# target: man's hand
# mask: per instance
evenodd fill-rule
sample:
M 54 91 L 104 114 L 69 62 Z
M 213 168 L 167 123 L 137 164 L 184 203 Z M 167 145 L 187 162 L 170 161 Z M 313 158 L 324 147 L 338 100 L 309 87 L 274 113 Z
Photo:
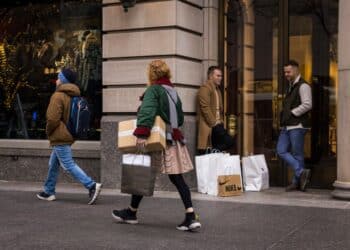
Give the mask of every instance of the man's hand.
M 216 121 L 215 125 L 214 126 L 214 127 L 220 124 L 222 124 L 222 122 L 220 121 Z

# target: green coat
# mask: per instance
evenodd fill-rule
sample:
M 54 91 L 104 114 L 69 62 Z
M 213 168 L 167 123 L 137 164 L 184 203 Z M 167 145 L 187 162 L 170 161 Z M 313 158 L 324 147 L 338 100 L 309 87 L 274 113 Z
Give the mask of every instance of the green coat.
M 163 119 L 166 124 L 170 125 L 169 102 L 167 94 L 165 89 L 160 85 L 151 85 L 146 89 L 141 106 L 138 112 L 137 117 L 137 127 L 143 127 L 152 128 L 155 120 L 155 117 L 159 115 Z M 178 96 L 176 105 L 178 117 L 178 123 L 179 127 L 183 125 L 184 120 L 184 116 L 182 108 L 182 104 L 180 99 Z

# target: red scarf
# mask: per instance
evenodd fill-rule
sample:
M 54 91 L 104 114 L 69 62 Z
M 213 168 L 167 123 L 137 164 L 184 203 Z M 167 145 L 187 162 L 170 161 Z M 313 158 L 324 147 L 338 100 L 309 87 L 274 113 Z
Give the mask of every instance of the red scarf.
M 153 82 L 153 84 L 162 85 L 167 85 L 173 87 L 175 86 L 171 83 L 171 82 L 169 78 L 165 77 L 163 77 Z

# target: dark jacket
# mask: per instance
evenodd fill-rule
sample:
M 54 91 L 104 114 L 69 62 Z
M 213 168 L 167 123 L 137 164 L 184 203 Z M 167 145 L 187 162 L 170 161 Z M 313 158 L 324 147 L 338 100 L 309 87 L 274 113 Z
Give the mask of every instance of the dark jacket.
M 73 137 L 69 132 L 66 126 L 69 118 L 71 96 L 80 96 L 80 91 L 78 87 L 73 84 L 67 83 L 59 85 L 53 95 L 51 96 L 49 105 L 47 109 L 46 116 L 47 120 L 46 127 L 46 132 L 51 146 L 58 145 L 71 145 L 74 141 Z
M 283 108 L 281 112 L 280 121 L 280 125 L 283 126 L 292 126 L 297 125 L 301 123 L 303 127 L 308 128 L 306 127 L 310 127 L 311 123 L 310 116 L 310 111 L 307 112 L 302 115 L 297 117 L 298 116 L 293 115 L 292 110 L 300 105 L 301 105 L 301 98 L 299 92 L 299 90 L 302 84 L 307 84 L 305 80 L 301 78 L 300 79 L 300 80 L 292 86 L 290 90 L 287 93 L 283 101 Z

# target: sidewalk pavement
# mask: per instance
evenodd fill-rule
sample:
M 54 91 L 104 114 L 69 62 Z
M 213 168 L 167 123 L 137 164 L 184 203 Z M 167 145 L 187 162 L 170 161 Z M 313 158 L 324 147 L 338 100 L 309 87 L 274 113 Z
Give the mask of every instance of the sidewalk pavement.
M 74 184 L 58 184 L 57 200 L 52 202 L 39 200 L 34 196 L 41 188 L 42 183 L 25 183 L 0 181 L 0 250 L 22 250 L 101 249 L 177 249 L 190 249 L 213 250 L 217 249 L 258 250 L 262 249 L 277 250 L 326 250 L 330 249 L 343 250 L 350 250 L 350 202 L 331 199 L 330 190 L 311 190 L 305 193 L 297 192 L 287 193 L 281 188 L 272 188 L 266 191 L 257 193 L 248 192 L 238 197 L 221 198 L 193 193 L 193 201 L 195 209 L 199 213 L 202 227 L 199 233 L 180 232 L 174 228 L 184 219 L 184 209 L 177 193 L 167 192 L 156 192 L 155 197 L 145 198 L 141 204 L 138 214 L 139 225 L 127 225 L 115 223 L 110 215 L 112 210 L 126 207 L 131 199 L 127 196 L 122 195 L 115 189 L 103 189 L 97 204 L 92 206 L 87 205 L 87 192 L 82 186 Z
M 192 192 L 192 196 L 193 200 L 214 201 L 240 203 L 273 205 L 290 206 L 311 207 L 345 209 L 350 209 L 350 201 L 334 199 L 331 195 L 331 190 L 323 189 L 308 189 L 307 192 L 285 192 L 285 189 L 280 187 L 271 187 L 270 189 L 259 192 L 244 192 L 241 196 L 225 197 L 220 197 L 212 196 L 195 192 Z M 0 180 L 0 190 L 19 191 L 26 191 L 35 192 L 42 191 L 42 187 L 43 183 L 25 182 L 20 182 L 4 181 Z M 79 184 L 62 183 L 58 183 L 56 193 L 80 194 L 85 194 L 86 190 Z M 179 197 L 177 192 L 155 191 L 154 197 L 159 198 L 173 198 L 178 199 Z M 128 196 L 128 195 L 120 193 L 120 189 L 103 188 L 102 195 L 111 196 L 117 195 Z

